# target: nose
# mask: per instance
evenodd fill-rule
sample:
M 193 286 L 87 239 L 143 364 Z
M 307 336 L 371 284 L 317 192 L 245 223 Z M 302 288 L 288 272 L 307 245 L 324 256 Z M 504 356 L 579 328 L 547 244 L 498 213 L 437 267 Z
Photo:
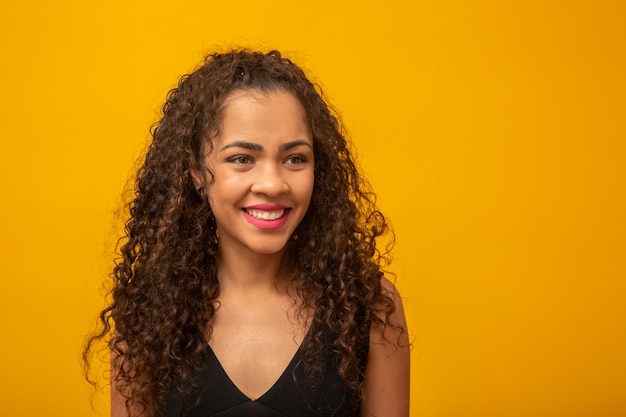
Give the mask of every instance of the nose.
M 252 193 L 264 194 L 271 197 L 279 195 L 288 191 L 289 187 L 282 174 L 281 169 L 273 164 L 264 164 L 256 170 L 254 179 L 251 188 Z

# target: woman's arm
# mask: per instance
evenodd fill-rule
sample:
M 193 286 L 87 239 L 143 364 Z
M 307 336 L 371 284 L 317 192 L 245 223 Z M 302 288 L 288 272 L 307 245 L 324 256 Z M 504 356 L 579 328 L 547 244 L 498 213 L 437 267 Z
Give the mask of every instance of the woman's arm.
M 111 412 L 110 417 L 137 417 L 150 417 L 154 415 L 154 411 L 151 406 L 145 407 L 136 403 L 131 404 L 130 414 L 126 406 L 126 402 L 128 394 L 120 390 L 117 379 L 118 375 L 118 366 L 120 366 L 121 361 L 116 360 L 117 354 L 113 349 L 110 353 L 110 388 L 111 394 L 110 398 Z
M 128 417 L 128 415 L 125 402 L 125 398 L 119 390 L 116 383 L 117 369 L 115 363 L 115 352 L 111 351 L 110 370 L 111 409 L 111 417 Z
M 125 399 L 121 394 L 116 388 L 113 383 L 111 386 L 111 417 L 128 417 L 128 416 L 125 404 Z
M 410 348 L 405 317 L 400 295 L 393 284 L 385 278 L 381 281 L 383 289 L 394 301 L 396 309 L 390 318 L 392 326 L 386 326 L 384 332 L 376 326 L 372 326 L 370 333 L 370 339 L 368 359 L 365 370 L 362 417 L 409 417 Z

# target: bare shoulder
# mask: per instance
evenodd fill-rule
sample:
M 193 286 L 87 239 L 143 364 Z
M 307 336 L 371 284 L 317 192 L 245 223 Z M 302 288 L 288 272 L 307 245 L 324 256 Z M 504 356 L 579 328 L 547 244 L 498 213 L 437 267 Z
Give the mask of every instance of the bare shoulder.
M 400 293 L 394 284 L 388 279 L 388 278 L 384 277 L 381 280 L 381 289 L 383 294 L 390 298 L 393 305 L 393 310 L 389 316 L 390 317 L 380 317 L 386 324 L 385 328 L 374 327 L 371 332 L 375 340 L 382 336 L 390 336 L 395 335 L 396 339 L 400 336 L 405 338 L 408 344 L 407 329 L 407 325 L 403 305 L 403 301 Z M 399 345 L 403 344 L 403 340 L 397 340 L 398 344 Z M 389 343 L 394 344 L 392 340 L 388 340 Z
M 399 292 L 394 284 L 384 275 L 381 279 L 381 284 L 382 290 L 386 295 L 390 296 L 396 305 L 396 308 L 402 309 L 402 299 Z
M 395 307 L 384 326 L 372 326 L 370 333 L 370 342 L 368 358 L 365 373 L 362 416 L 373 417 L 407 417 L 409 413 L 410 348 L 407 326 L 401 296 L 394 284 L 386 278 L 382 278 L 381 283 L 383 293 L 391 299 Z

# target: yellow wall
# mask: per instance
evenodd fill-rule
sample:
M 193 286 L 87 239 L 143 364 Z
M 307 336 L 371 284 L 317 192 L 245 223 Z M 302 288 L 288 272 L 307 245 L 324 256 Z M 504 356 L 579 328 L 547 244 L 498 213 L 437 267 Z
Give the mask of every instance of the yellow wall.
M 626 69 L 625 2 L 617 1 L 335 1 L 120 1 L 99 2 L 52 0 L 0 4 L 0 118 L 2 197 L 0 212 L 2 283 L 0 310 L 0 414 L 8 416 L 76 416 L 105 415 L 89 408 L 89 389 L 80 377 L 79 348 L 102 302 L 98 289 L 111 264 L 109 251 L 115 235 L 112 215 L 133 162 L 140 153 L 166 91 L 214 45 L 248 45 L 283 49 L 311 71 L 343 114 L 362 161 L 397 232 L 396 270 L 414 340 L 411 415 L 423 417 L 474 416 L 626 416 L 626 143 Z

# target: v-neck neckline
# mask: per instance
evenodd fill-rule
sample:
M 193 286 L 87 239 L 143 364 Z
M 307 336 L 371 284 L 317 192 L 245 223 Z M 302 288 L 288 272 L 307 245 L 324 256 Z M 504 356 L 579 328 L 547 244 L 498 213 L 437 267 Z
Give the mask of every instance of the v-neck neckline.
M 291 375 L 293 369 L 300 359 L 301 353 L 302 343 L 298 348 L 285 368 L 273 384 L 261 395 L 255 399 L 252 398 L 241 390 L 230 377 L 222 365 L 222 364 L 210 345 L 206 344 L 209 352 L 217 364 L 220 371 L 233 389 L 236 392 L 246 400 L 256 402 L 262 402 L 266 398 L 271 397 L 272 393 L 281 385 L 283 380 Z

